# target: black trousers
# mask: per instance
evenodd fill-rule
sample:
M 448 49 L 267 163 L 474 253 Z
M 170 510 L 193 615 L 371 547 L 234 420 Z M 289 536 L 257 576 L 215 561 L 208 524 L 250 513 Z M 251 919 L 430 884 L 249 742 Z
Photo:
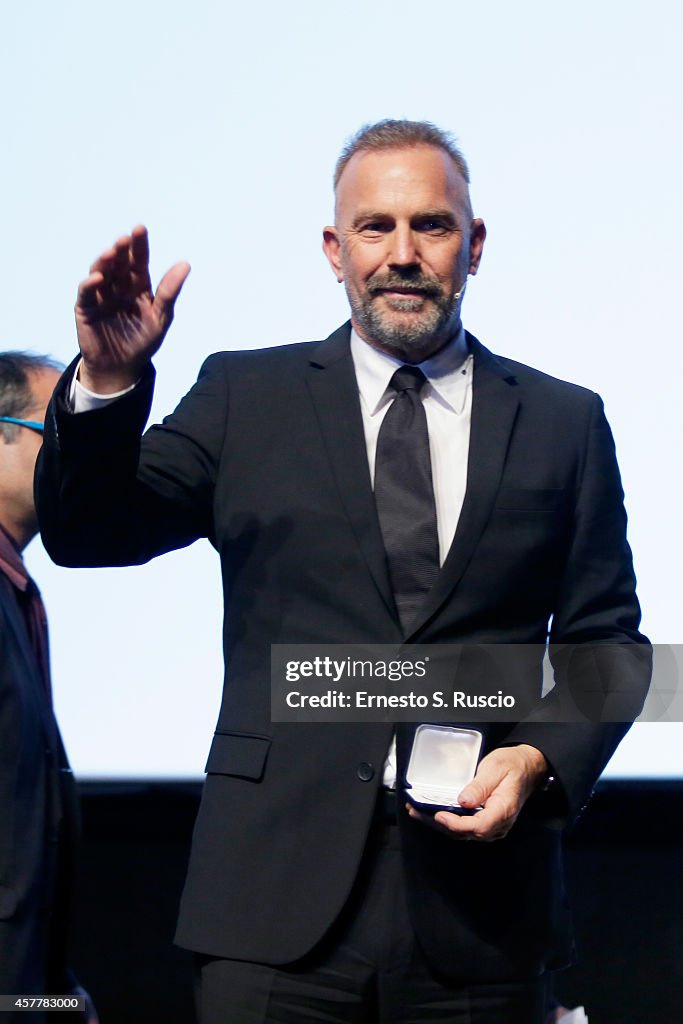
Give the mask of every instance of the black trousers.
M 544 1024 L 546 989 L 545 980 L 457 987 L 437 975 L 427 965 L 415 939 L 407 908 L 397 826 L 379 820 L 366 850 L 364 869 L 348 905 L 324 941 L 307 957 L 290 965 L 275 967 L 247 962 L 196 956 L 196 996 L 200 1024 L 426 1024 L 431 1021 L 452 1024 Z M 273 928 L 287 928 L 287 921 L 273 921 Z

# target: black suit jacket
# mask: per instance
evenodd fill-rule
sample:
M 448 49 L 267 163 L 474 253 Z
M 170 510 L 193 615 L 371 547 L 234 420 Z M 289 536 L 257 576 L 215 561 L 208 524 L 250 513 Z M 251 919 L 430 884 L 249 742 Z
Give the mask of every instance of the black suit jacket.
M 65 411 L 63 384 L 50 410 L 36 492 L 44 541 L 55 560 L 72 565 L 131 564 L 207 535 L 220 555 L 225 597 L 225 688 L 196 829 L 177 936 L 179 943 L 208 954 L 274 963 L 297 960 L 314 946 L 341 911 L 358 871 L 392 730 L 388 724 L 272 724 L 270 718 L 270 644 L 275 643 L 398 643 L 402 638 L 389 584 L 370 480 L 347 324 L 324 342 L 212 356 L 177 411 L 138 442 L 151 397 L 151 371 L 131 394 L 105 409 L 74 416 Z M 639 614 L 613 442 L 597 395 L 493 355 L 469 337 L 474 356 L 474 386 L 467 493 L 452 548 L 408 641 L 426 643 L 495 642 L 544 644 L 551 614 L 556 642 L 610 641 L 610 673 L 645 693 L 648 667 L 637 655 Z M 558 804 L 541 795 L 531 800 L 508 839 L 485 846 L 451 841 L 400 815 L 413 918 L 420 941 L 434 964 L 454 978 L 491 980 L 529 975 L 566 960 L 570 942 L 560 872 Z M 562 726 L 530 721 L 486 728 L 488 746 L 527 741 L 542 750 L 554 768 L 564 818 L 575 816 L 627 725 Z M 404 761 L 411 730 L 398 728 L 399 771 Z
M 5 575 L 0 571 L 0 994 L 15 994 L 69 991 L 74 977 L 65 968 L 65 943 L 73 835 L 75 828 L 75 792 L 55 718 L 31 644 L 15 590 Z

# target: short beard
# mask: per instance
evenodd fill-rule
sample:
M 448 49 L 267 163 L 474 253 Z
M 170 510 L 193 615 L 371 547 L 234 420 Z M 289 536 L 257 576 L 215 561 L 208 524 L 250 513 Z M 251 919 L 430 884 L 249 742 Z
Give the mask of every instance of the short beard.
M 436 342 L 440 348 L 451 333 L 459 306 L 460 294 L 449 299 L 445 295 L 439 282 L 432 278 L 420 276 L 375 275 L 367 281 L 366 291 L 360 297 L 347 293 L 354 321 L 364 336 L 379 347 L 407 357 L 414 353 L 432 349 L 430 342 Z M 396 299 L 391 302 L 394 313 L 415 312 L 421 305 L 425 296 L 432 300 L 422 314 L 410 322 L 401 322 L 383 311 L 378 307 L 375 297 L 378 293 L 393 287 L 410 287 L 420 291 L 420 296 L 405 295 L 403 299 Z

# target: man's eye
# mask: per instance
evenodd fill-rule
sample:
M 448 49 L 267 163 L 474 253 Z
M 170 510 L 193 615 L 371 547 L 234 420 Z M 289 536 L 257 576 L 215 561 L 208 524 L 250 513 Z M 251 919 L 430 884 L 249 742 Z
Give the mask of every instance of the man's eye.
M 388 226 L 382 222 L 369 222 L 361 226 L 361 232 L 364 234 L 374 235 L 381 234 L 389 230 Z
M 418 226 L 419 230 L 431 234 L 445 234 L 450 230 L 449 225 L 442 221 L 437 219 L 429 219 L 421 222 Z

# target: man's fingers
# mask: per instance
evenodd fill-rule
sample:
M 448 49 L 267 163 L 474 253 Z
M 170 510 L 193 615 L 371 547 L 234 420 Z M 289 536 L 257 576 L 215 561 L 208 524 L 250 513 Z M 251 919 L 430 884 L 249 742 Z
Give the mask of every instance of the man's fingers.
M 501 773 L 498 767 L 489 767 L 482 761 L 475 777 L 461 792 L 458 796 L 458 803 L 469 809 L 484 805 L 489 797 L 501 782 Z
M 77 307 L 84 310 L 95 305 L 97 298 L 97 292 L 104 280 L 103 275 L 100 270 L 94 270 L 79 285 L 77 296 Z
M 135 227 L 130 234 L 120 236 L 112 246 L 101 254 L 90 266 L 90 272 L 101 271 L 106 279 L 110 277 L 120 283 L 132 274 L 143 281 L 151 292 L 149 276 L 149 247 L 147 229 L 140 225 Z
M 147 229 L 142 225 L 138 225 L 132 230 L 130 238 L 130 257 L 132 270 L 138 281 L 151 294 L 151 281 L 149 267 L 149 242 Z
M 121 277 L 126 276 L 130 273 L 131 267 L 130 236 L 123 236 L 115 242 L 113 247 L 114 255 L 112 262 L 112 271 L 116 277 Z
M 510 817 L 506 810 L 493 802 L 494 804 L 472 815 L 465 816 L 446 812 L 438 812 L 435 816 L 436 823 L 441 827 L 446 829 L 454 836 L 461 839 L 469 839 L 487 842 L 496 840 L 504 837 L 514 822 L 514 816 Z
M 137 272 L 142 272 L 148 268 L 149 262 L 149 246 L 148 233 L 146 227 L 142 225 L 138 225 L 131 231 L 130 242 L 130 246 L 132 261 Z
M 89 269 L 89 273 L 99 271 L 105 274 L 112 266 L 116 256 L 116 250 L 113 246 L 100 254 L 97 258 L 91 265 Z
M 128 235 L 121 236 L 110 249 L 104 251 L 92 266 L 90 275 L 79 286 L 76 308 L 79 342 L 89 376 L 91 390 L 104 394 L 122 389 L 139 378 L 141 369 L 157 351 L 172 321 L 174 305 L 190 269 L 187 263 L 177 263 L 166 273 L 159 284 L 156 295 L 152 294 L 149 272 L 149 246 L 146 228 L 139 225 Z
M 548 763 L 544 755 L 536 748 L 523 744 L 494 750 L 481 761 L 474 779 L 463 789 L 458 798 L 462 805 L 469 808 L 483 804 L 489 807 L 492 797 L 500 800 L 507 813 L 516 816 L 530 793 L 534 791 L 548 774 Z
M 464 788 L 458 796 L 458 804 L 469 809 L 483 805 L 488 797 L 490 790 L 482 781 L 478 780 L 470 783 Z
M 154 300 L 154 307 L 162 323 L 168 323 L 172 318 L 174 305 L 185 281 L 190 272 L 190 264 L 186 262 L 180 262 L 171 267 L 161 280 L 157 289 Z
M 409 804 L 408 811 L 410 816 L 422 824 L 454 839 L 488 842 L 503 838 L 509 830 L 511 823 L 506 821 L 501 821 L 496 811 L 482 810 L 471 816 L 464 816 L 444 811 L 437 812 L 434 816 L 422 814 Z
M 438 820 L 436 816 L 423 813 L 419 811 L 412 804 L 406 804 L 406 806 L 409 816 L 427 827 L 431 828 L 444 834 L 450 831 L 448 825 Z
M 500 829 L 504 835 L 514 822 L 521 808 L 520 787 L 509 776 L 493 771 L 483 771 L 481 778 L 477 778 L 465 788 L 458 798 L 458 802 L 464 807 L 471 808 L 483 806 L 483 810 L 468 818 L 475 828 L 492 829 L 496 834 L 495 839 Z
M 149 242 L 147 228 L 143 225 L 136 225 L 130 234 L 119 237 L 112 247 L 104 251 L 91 265 L 89 277 L 80 285 L 78 296 L 79 305 L 87 304 L 93 301 L 97 289 L 108 295 L 131 299 L 146 292 L 151 295 L 151 283 L 149 273 Z M 172 318 L 174 304 L 190 271 L 190 265 L 184 261 L 174 265 L 164 276 L 160 282 L 154 298 L 155 311 L 163 323 L 168 323 Z

